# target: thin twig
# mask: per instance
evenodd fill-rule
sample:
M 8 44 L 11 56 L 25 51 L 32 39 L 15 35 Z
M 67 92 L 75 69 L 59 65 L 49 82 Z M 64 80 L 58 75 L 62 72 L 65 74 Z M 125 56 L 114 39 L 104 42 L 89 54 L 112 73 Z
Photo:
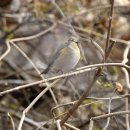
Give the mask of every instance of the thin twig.
M 109 23 L 107 36 L 105 50 L 105 57 L 104 61 L 106 58 L 106 56 L 108 52 L 107 53 L 109 45 L 109 44 L 111 33 L 111 26 L 113 17 L 114 5 L 114 0 L 111 0 L 111 8 L 109 20 Z
M 29 81 L 22 80 L 16 79 L 3 79 L 5 80 L 0 80 L 0 85 L 6 85 L 6 86 L 10 84 L 16 84 L 17 85 L 29 83 Z
M 11 116 L 9 112 L 8 114 L 8 118 L 9 116 L 12 126 L 13 130 L 15 130 L 15 126 L 13 118 Z
M 125 117 L 126 123 L 126 130 L 130 130 L 130 128 L 129 115 L 127 113 Z M 129 100 L 127 96 L 125 99 L 125 110 L 128 111 L 129 109 Z M 125 94 L 128 94 L 128 90 L 126 90 Z
M 72 72 L 56 76 L 42 80 L 27 84 L 18 86 L 12 89 L 6 90 L 2 92 L 0 92 L 0 96 L 4 95 L 5 94 L 16 91 L 22 89 L 33 86 L 39 84 L 44 83 L 49 81 L 53 81 L 54 80 L 63 78 L 68 77 L 75 75 L 76 75 L 87 72 L 93 70 L 89 68 L 93 68 L 97 67 L 110 66 L 114 66 L 123 67 L 130 70 L 130 67 L 127 65 L 120 63 L 104 63 L 102 64 L 98 64 L 86 66 L 78 68 L 77 67 L 77 71 Z
M 0 61 L 10 52 L 11 48 L 8 40 L 6 40 L 6 43 L 5 41 L 7 48 L 7 49 L 0 57 Z
M 114 91 L 110 97 L 108 105 L 108 114 L 112 113 L 111 112 L 111 106 L 112 98 L 115 93 L 115 89 Z M 104 130 L 106 130 L 109 125 L 110 121 L 110 117 L 108 117 L 107 120 L 106 124 L 103 129 Z
M 94 124 L 93 120 L 90 120 L 89 129 L 90 130 L 94 129 L 93 128 L 93 124 Z
M 103 50 L 97 42 L 92 39 L 91 38 L 91 42 L 96 48 L 97 49 L 98 49 L 103 58 L 104 54 L 104 51 Z
M 122 68 L 123 71 L 125 75 L 126 85 L 127 88 L 125 93 L 128 94 L 128 89 L 130 89 L 130 86 L 129 75 L 128 71 L 124 68 Z M 126 47 L 123 55 L 123 59 L 122 63 L 124 63 L 124 64 L 128 62 L 128 55 L 130 48 L 130 41 L 129 43 Z M 129 130 L 130 129 L 129 116 L 127 113 L 125 117 L 126 121 L 126 129 Z M 128 103 L 129 105 L 128 97 L 126 97 L 125 100 L 125 110 L 128 111 L 129 110 L 129 106 Z
M 130 69 L 130 66 L 127 65 L 123 63 L 103 63 L 99 64 L 95 64 L 81 67 L 76 69 L 76 70 L 80 70 L 90 68 L 97 67 L 110 66 L 118 66 L 123 67 L 127 69 Z
M 64 123 L 64 127 L 65 126 L 72 130 L 80 130 L 80 129 L 73 126 L 67 123 Z
M 56 122 L 58 130 L 63 130 L 61 128 L 60 121 L 61 120 L 57 120 Z
M 130 114 L 130 111 L 119 111 L 117 112 L 112 113 L 108 114 L 105 114 L 100 116 L 92 117 L 91 119 L 93 120 L 97 120 L 110 117 L 113 116 L 117 116 L 126 114 Z
M 122 63 L 125 64 L 128 62 L 128 55 L 130 48 L 130 42 L 128 42 L 128 44 L 125 49 L 123 56 L 123 60 Z M 123 71 L 125 75 L 126 82 L 126 86 L 129 90 L 130 88 L 129 74 L 128 71 L 124 68 L 122 68 Z
M 123 95 L 112 97 L 112 100 L 116 100 L 128 97 L 129 99 L 130 95 L 130 94 L 125 94 Z M 100 100 L 109 100 L 111 98 L 104 98 L 92 97 L 87 97 L 87 99 Z
M 45 121 L 44 123 L 40 122 L 37 122 L 32 119 L 31 119 L 27 117 L 26 116 L 24 121 L 32 126 L 37 127 L 41 130 L 48 130 L 44 127 L 43 127 L 45 124 L 49 122 L 50 121 Z M 21 119 L 21 114 L 17 113 L 13 116 L 15 116 L 20 119 Z M 14 113 L 15 113 L 15 112 L 14 111 Z

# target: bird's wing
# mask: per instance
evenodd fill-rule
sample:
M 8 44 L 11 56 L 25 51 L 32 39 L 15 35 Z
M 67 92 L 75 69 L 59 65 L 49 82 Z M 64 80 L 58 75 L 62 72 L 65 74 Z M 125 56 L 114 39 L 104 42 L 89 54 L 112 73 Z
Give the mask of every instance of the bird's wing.
M 65 51 L 64 49 L 67 47 L 67 43 L 64 44 L 57 50 L 53 56 L 52 60 L 50 62 L 47 67 L 41 74 L 44 73 L 44 74 L 48 73 L 48 72 L 53 64 L 54 64 L 55 60 L 57 59 L 59 55 L 63 54 Z

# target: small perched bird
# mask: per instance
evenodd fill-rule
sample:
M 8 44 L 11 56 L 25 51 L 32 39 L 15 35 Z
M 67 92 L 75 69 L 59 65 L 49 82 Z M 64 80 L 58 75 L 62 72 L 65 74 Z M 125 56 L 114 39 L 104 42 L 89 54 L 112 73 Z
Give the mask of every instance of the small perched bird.
M 48 66 L 42 73 L 46 73 L 45 74 L 51 71 L 51 72 L 55 72 L 57 73 L 61 71 L 63 73 L 68 72 L 74 68 L 76 66 L 80 59 L 80 50 L 78 46 L 78 39 L 76 37 L 72 36 L 68 41 L 67 43 L 66 43 L 57 51 L 52 60 Z

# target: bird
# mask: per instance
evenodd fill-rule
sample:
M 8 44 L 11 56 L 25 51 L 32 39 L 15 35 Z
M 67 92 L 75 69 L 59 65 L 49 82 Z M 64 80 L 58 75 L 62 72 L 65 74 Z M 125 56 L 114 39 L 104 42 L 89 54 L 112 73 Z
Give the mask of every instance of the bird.
M 42 73 L 43 75 L 43 73 L 46 74 L 49 72 L 56 73 L 60 72 L 65 73 L 70 71 L 75 68 L 78 63 L 80 59 L 80 52 L 79 45 L 78 47 L 79 42 L 78 38 L 75 36 L 71 36 L 66 43 L 63 44 L 61 48 L 60 46 L 60 48 L 54 55 L 51 61 L 48 66 Z

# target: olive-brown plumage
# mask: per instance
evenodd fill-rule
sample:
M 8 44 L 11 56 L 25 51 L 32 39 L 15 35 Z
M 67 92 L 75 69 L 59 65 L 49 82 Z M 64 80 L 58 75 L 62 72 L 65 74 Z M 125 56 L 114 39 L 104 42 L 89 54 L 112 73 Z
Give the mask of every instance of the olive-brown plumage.
M 76 66 L 80 59 L 80 50 L 78 46 L 78 39 L 75 37 L 71 37 L 68 41 L 68 42 L 64 44 L 62 48 L 56 53 L 53 59 L 50 64 L 49 64 L 47 68 L 43 73 L 47 73 L 49 71 L 55 72 L 62 71 L 63 73 L 68 72 L 74 68 Z

